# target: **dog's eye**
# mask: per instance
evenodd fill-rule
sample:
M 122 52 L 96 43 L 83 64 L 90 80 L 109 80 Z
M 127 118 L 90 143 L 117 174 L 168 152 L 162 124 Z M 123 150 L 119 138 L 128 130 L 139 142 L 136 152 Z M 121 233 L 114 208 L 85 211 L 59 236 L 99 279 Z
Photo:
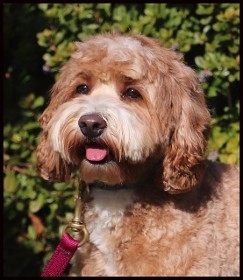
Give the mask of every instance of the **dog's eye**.
M 123 94 L 123 97 L 128 97 L 132 99 L 137 99 L 141 98 L 141 94 L 136 90 L 133 88 L 128 88 L 128 90 L 127 88 Z
M 76 91 L 77 93 L 84 94 L 88 94 L 90 89 L 89 88 L 86 84 L 82 84 L 78 86 L 77 85 Z

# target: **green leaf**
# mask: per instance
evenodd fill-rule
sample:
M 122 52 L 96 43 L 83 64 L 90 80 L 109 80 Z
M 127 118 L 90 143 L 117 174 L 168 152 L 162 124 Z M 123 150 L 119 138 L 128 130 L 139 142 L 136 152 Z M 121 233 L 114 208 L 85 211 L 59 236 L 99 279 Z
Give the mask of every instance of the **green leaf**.
M 34 102 L 31 107 L 32 107 L 32 109 L 38 108 L 39 107 L 43 105 L 44 103 L 44 97 L 42 96 L 37 97 L 34 101 Z
M 31 225 L 29 225 L 28 228 L 28 234 L 31 239 L 35 240 L 37 236 L 37 234 L 33 226 Z
M 160 4 L 159 6 L 160 10 L 159 8 L 159 12 L 158 16 L 163 19 L 167 19 L 166 18 L 170 11 L 171 10 L 167 9 L 167 4 Z
M 114 13 L 113 16 L 114 20 L 119 21 L 121 21 L 125 15 L 126 13 L 126 9 L 124 5 L 120 5 L 114 9 Z
M 16 191 L 18 184 L 18 182 L 17 182 L 15 174 L 13 173 L 8 172 L 4 178 L 4 191 L 11 193 L 14 193 Z
M 52 56 L 49 53 L 46 53 L 43 55 L 43 58 L 47 63 L 49 63 L 51 60 L 52 58 Z M 49 65 L 49 64 L 48 64 Z
M 55 183 L 54 186 L 55 189 L 59 191 L 62 191 L 66 189 L 67 187 L 67 183 Z
M 228 49 L 230 52 L 235 54 L 239 52 L 239 46 L 238 45 L 234 45 L 232 46 L 228 46 Z
M 231 82 L 231 83 L 235 81 L 236 77 L 233 75 L 229 75 L 229 82 Z
M 20 201 L 16 203 L 16 209 L 19 211 L 23 211 L 25 207 L 23 202 L 21 201 Z
M 98 29 L 99 25 L 94 23 L 92 24 L 90 24 L 88 28 L 90 29 L 88 30 L 94 30 Z
M 197 10 L 196 9 L 196 14 L 201 15 L 207 15 L 212 14 L 212 13 L 214 9 L 214 5 L 216 4 L 199 4 Z
M 3 145 L 3 147 L 6 151 L 8 149 L 9 145 L 9 141 L 4 140 Z
M 12 143 L 14 144 L 11 144 L 10 148 L 13 150 L 17 151 L 18 150 L 22 147 L 20 146 L 22 145 L 18 144 Z
M 97 9 L 104 10 L 109 17 L 111 14 L 111 4 L 109 3 L 101 3 L 103 4 L 100 3 L 98 4 L 97 5 Z
M 211 97 L 216 97 L 217 95 L 217 88 L 212 86 L 211 86 L 208 91 L 208 96 Z
M 24 125 L 23 128 L 25 131 L 26 133 L 26 131 L 38 128 L 40 128 L 40 124 L 36 121 L 37 122 L 30 122 Z M 27 134 L 28 136 L 29 139 L 29 134 Z
M 58 206 L 57 203 L 54 203 L 53 200 L 50 206 L 50 208 L 51 214 L 55 215 L 56 211 L 58 210 Z
M 197 66 L 203 69 L 206 69 L 206 62 L 204 58 L 200 56 L 196 56 L 198 57 L 195 57 L 195 62 Z
M 227 143 L 228 139 L 228 135 L 225 133 L 221 133 L 216 139 L 216 141 L 218 145 L 218 147 L 222 147 L 223 145 Z
M 209 25 L 213 17 L 211 16 L 203 18 L 200 20 L 200 22 L 202 25 L 207 25 L 208 27 L 208 23 Z
M 235 137 L 231 138 L 226 145 L 225 150 L 229 152 L 234 151 L 238 151 L 239 149 L 239 134 L 236 134 Z
M 42 10 L 44 11 L 48 9 L 48 3 L 41 3 L 43 4 L 38 4 L 38 7 Z
M 33 248 L 35 253 L 37 254 L 42 253 L 45 249 L 45 244 L 43 244 L 43 241 L 37 241 L 35 237 L 34 246 Z
M 15 133 L 15 135 L 14 133 L 11 139 L 14 143 L 20 143 L 22 139 L 20 135 Z
M 212 26 L 215 31 L 220 32 L 222 30 L 227 31 L 228 30 L 228 26 L 227 23 L 223 22 L 218 22 L 214 24 L 212 25 L 214 26 Z
M 20 158 L 23 159 L 28 157 L 31 153 L 31 151 L 27 150 L 23 151 L 20 155 Z
M 37 212 L 41 209 L 45 202 L 45 196 L 42 193 L 38 194 L 38 195 L 36 200 L 32 200 L 30 203 L 29 208 L 32 213 L 36 213 Z
M 4 126 L 4 137 L 8 137 L 8 136 L 12 131 L 12 126 L 9 124 L 8 124 Z

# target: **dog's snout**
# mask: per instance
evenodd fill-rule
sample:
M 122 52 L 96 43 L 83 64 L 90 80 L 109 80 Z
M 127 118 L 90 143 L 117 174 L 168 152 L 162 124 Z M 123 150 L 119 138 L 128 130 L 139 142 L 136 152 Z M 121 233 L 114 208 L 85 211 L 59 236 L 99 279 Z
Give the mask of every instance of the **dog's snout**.
M 89 137 L 97 137 L 101 135 L 106 127 L 107 127 L 106 121 L 99 115 L 97 114 L 91 114 L 87 115 L 81 116 L 78 122 L 78 124 L 84 136 Z

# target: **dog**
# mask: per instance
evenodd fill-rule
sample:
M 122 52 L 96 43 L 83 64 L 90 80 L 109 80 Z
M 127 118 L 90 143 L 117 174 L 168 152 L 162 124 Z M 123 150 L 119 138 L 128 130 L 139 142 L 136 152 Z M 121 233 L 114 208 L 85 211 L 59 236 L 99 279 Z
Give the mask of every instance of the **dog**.
M 91 198 L 85 208 L 85 221 L 90 234 L 89 241 L 76 252 L 70 275 L 95 276 L 239 276 L 239 168 L 232 166 L 207 160 L 205 156 L 210 129 L 210 114 L 197 75 L 194 70 L 185 64 L 181 55 L 164 47 L 154 39 L 139 35 L 124 35 L 112 32 L 99 34 L 84 41 L 76 43 L 76 50 L 62 68 L 60 76 L 52 89 L 50 103 L 39 119 L 43 130 L 37 152 L 37 166 L 40 174 L 44 179 L 58 181 L 69 181 L 72 173 L 76 172 L 90 188 Z

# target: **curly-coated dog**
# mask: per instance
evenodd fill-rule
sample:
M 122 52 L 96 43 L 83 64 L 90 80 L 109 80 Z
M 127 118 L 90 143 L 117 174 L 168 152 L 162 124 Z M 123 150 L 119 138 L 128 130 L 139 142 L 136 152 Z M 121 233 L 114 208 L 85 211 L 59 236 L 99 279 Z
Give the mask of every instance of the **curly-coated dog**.
M 194 71 L 183 63 L 181 55 L 161 46 L 159 42 L 141 35 L 122 35 L 114 33 L 103 33 L 77 44 L 77 49 L 68 62 L 63 66 L 60 77 L 53 87 L 50 103 L 40 119 L 43 132 L 37 151 L 37 162 L 39 171 L 42 177 L 49 180 L 68 181 L 72 172 L 77 172 L 82 180 L 90 186 L 92 199 L 86 204 L 85 219 L 90 235 L 90 241 L 77 251 L 71 275 L 96 276 L 187 276 L 214 276 L 239 275 L 239 170 L 235 167 L 205 160 L 205 151 L 209 133 L 210 115 L 206 105 L 204 95 Z

